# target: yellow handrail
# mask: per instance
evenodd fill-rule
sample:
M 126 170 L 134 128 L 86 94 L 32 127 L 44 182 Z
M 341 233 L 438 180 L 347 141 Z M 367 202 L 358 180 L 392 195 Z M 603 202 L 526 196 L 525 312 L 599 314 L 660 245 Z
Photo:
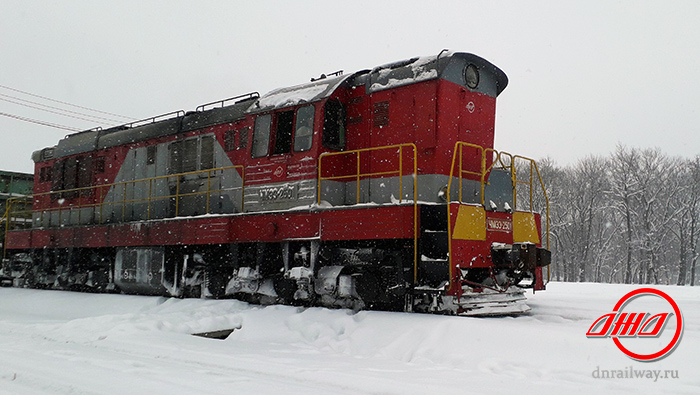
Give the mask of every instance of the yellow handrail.
M 546 248 L 549 249 L 549 202 L 548 197 L 544 183 L 538 168 L 535 161 L 529 158 L 517 155 L 513 156 L 514 160 L 519 158 L 524 160 L 529 161 L 531 167 L 530 170 L 530 180 L 529 185 L 530 199 L 530 211 L 534 210 L 533 209 L 533 170 L 537 175 L 544 198 L 546 211 Z M 512 169 L 514 176 L 516 184 L 521 183 L 528 184 L 526 181 L 518 181 L 515 175 L 515 164 L 513 163 Z M 514 196 L 517 195 L 514 189 Z M 515 205 L 515 199 L 514 201 L 514 207 Z
M 126 204 L 148 202 L 147 219 L 151 219 L 151 202 L 175 198 L 176 206 L 174 216 L 179 216 L 179 199 L 186 196 L 207 195 L 206 209 L 209 213 L 211 194 L 241 189 L 241 211 L 244 211 L 245 171 L 244 166 L 237 165 L 225 167 L 160 176 L 78 188 L 34 194 L 25 198 L 34 200 L 35 206 L 32 210 L 14 211 L 14 213 L 20 213 L 31 214 L 40 213 L 42 221 L 46 213 L 58 211 L 60 225 L 63 211 L 68 210 L 99 207 L 99 224 L 104 223 L 103 210 L 105 206 L 122 205 L 122 220 L 126 220 Z M 212 172 L 230 170 L 239 169 L 241 173 L 241 186 L 229 188 L 211 189 Z M 203 191 L 184 193 L 180 193 L 180 177 L 190 175 L 201 175 L 206 173 L 207 183 L 207 190 Z M 73 204 L 65 207 L 40 207 L 39 198 L 49 197 L 52 201 L 54 196 L 60 199 L 67 194 L 77 194 L 78 200 L 77 204 Z M 166 180 L 175 178 L 176 184 L 176 193 L 172 194 L 153 196 L 153 182 L 157 180 Z M 137 187 L 140 183 L 149 183 L 147 198 L 127 199 L 127 186 Z M 104 201 L 106 194 L 102 193 L 105 189 L 109 190 L 113 188 L 123 188 L 123 198 L 109 202 Z M 83 202 L 83 196 L 90 195 L 95 190 L 99 191 L 96 203 L 87 203 Z M 78 210 L 78 221 L 81 221 L 81 210 Z
M 448 241 L 448 253 L 451 260 L 452 253 L 452 231 L 450 205 L 452 202 L 450 194 L 453 179 L 455 175 L 455 167 L 459 167 L 457 172 L 459 179 L 459 194 L 457 202 L 463 202 L 462 195 L 462 180 L 465 175 L 472 175 L 480 178 L 480 202 L 483 207 L 485 204 L 485 194 L 486 176 L 494 167 L 498 162 L 502 168 L 510 170 L 512 179 L 513 197 L 513 209 L 517 208 L 517 190 L 518 184 L 524 184 L 528 186 L 530 198 L 529 210 L 533 212 L 534 192 L 534 173 L 537 174 L 544 197 L 546 210 L 546 233 L 545 231 L 546 248 L 549 249 L 549 202 L 544 183 L 538 169 L 535 161 L 529 158 L 517 155 L 514 156 L 505 152 L 499 152 L 490 148 L 484 148 L 478 145 L 462 142 L 457 142 L 454 148 L 446 194 L 447 207 Z M 469 170 L 465 170 L 462 159 L 463 155 L 463 147 L 475 148 L 480 152 L 481 160 L 481 165 L 479 171 Z M 529 162 L 530 168 L 530 182 L 517 179 L 516 162 L 519 159 Z M 485 165 L 488 153 L 494 155 L 492 162 L 489 166 Z M 452 277 L 452 264 L 449 265 L 449 272 L 450 280 Z M 509 164 L 505 162 L 503 157 L 509 158 Z
M 543 181 L 536 163 L 533 159 L 518 155 L 512 155 L 506 152 L 500 152 L 490 148 L 484 148 L 474 144 L 461 142 L 457 142 L 455 145 L 447 190 L 447 199 L 448 203 L 453 202 L 450 198 L 450 192 L 453 179 L 455 176 L 455 167 L 458 167 L 459 183 L 459 202 L 463 202 L 462 195 L 462 180 L 464 175 L 474 175 L 480 177 L 480 191 L 481 189 L 480 201 L 481 205 L 485 205 L 485 186 L 487 182 L 486 175 L 499 163 L 501 168 L 510 170 L 512 180 L 514 210 L 517 206 L 517 186 L 522 183 L 528 187 L 529 195 L 529 210 L 533 212 L 534 206 L 534 187 L 535 183 L 534 174 L 537 174 L 539 184 L 543 193 L 545 202 L 547 227 L 546 243 L 546 247 L 549 248 L 549 201 Z M 474 148 L 480 151 L 481 161 L 481 171 L 465 170 L 462 161 L 463 152 L 461 147 L 465 147 Z M 528 181 L 522 180 L 517 178 L 517 173 L 516 163 L 518 159 L 528 162 L 530 169 L 529 175 L 531 179 Z M 494 157 L 490 165 L 486 167 L 486 158 L 489 153 L 493 153 Z M 506 162 L 503 157 L 510 159 Z M 459 154 L 459 160 L 456 158 Z
M 14 197 L 7 200 L 4 214 L 0 219 L 0 223 L 4 222 L 3 247 L 3 252 L 2 256 L 3 260 L 6 257 L 7 235 L 11 227 L 13 222 L 18 218 L 22 218 L 24 217 L 13 217 L 12 214 L 26 214 L 30 211 L 14 211 L 13 206 L 20 203 L 23 203 L 27 205 L 31 205 L 31 196 L 26 195 L 24 196 Z M 24 218 L 26 219 L 31 218 L 30 217 Z
M 414 231 L 414 284 L 417 284 L 418 254 L 418 207 L 417 202 L 418 198 L 417 185 L 417 149 L 414 143 L 406 143 L 387 146 L 376 147 L 337 152 L 327 152 L 320 155 L 318 165 L 318 191 L 317 202 L 320 206 L 322 192 L 321 183 L 325 180 L 340 180 L 353 178 L 356 182 L 356 204 L 360 204 L 360 182 L 362 178 L 371 177 L 376 177 L 388 175 L 398 175 L 399 179 L 399 204 L 403 203 L 403 176 L 405 175 L 403 171 L 403 155 L 404 149 L 411 149 L 413 154 L 413 167 L 412 171 L 413 181 L 413 199 L 414 221 L 413 225 Z M 369 172 L 363 173 L 361 170 L 361 152 L 397 150 L 398 158 L 398 169 L 379 172 Z M 356 170 L 355 174 L 348 174 L 344 175 L 323 177 L 323 159 L 339 155 L 354 156 L 356 161 Z

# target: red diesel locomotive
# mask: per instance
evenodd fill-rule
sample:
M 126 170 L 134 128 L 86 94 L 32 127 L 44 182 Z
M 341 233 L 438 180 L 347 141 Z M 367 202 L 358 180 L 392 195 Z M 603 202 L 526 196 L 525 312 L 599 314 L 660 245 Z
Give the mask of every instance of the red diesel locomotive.
M 507 76 L 494 65 L 474 54 L 442 52 L 436 56 L 418 57 L 348 74 L 337 72 L 301 85 L 278 89 L 262 96 L 254 93 L 200 106 L 193 113 L 181 111 L 109 129 L 94 129 L 66 136 L 55 146 L 34 152 L 35 182 L 31 213 L 9 207 L 6 218 L 31 217 L 31 225 L 6 232 L 4 273 L 16 286 L 23 286 L 179 296 L 235 297 L 257 302 L 468 314 L 516 313 L 526 311 L 523 288 L 545 289 L 543 270 L 551 261 L 538 210 L 546 210 L 546 195 L 534 161 L 493 150 L 496 98 L 508 84 Z

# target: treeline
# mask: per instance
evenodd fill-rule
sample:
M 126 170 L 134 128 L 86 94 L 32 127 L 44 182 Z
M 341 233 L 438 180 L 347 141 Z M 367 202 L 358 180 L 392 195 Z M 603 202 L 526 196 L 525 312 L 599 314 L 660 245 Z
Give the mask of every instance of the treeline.
M 700 281 L 697 270 L 700 253 L 700 155 L 693 159 L 668 156 L 657 149 L 639 149 L 619 146 L 607 157 L 589 156 L 572 165 L 561 167 L 548 158 L 537 163 L 545 184 L 550 203 L 550 248 L 552 252 L 551 278 L 556 281 L 694 285 Z

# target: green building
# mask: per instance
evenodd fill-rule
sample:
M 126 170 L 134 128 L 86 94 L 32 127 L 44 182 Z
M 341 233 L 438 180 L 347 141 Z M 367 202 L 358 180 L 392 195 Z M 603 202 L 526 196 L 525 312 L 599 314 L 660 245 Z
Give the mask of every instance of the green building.
M 4 171 L 0 171 L 0 215 L 3 219 L 0 225 L 0 243 L 4 244 L 6 223 L 5 218 L 7 203 L 8 199 L 31 195 L 33 190 L 33 182 L 34 178 L 33 174 Z M 31 216 L 28 210 L 32 209 L 28 202 L 23 204 L 13 207 L 13 212 L 19 212 L 15 215 L 10 215 L 10 228 L 27 227 L 31 224 Z

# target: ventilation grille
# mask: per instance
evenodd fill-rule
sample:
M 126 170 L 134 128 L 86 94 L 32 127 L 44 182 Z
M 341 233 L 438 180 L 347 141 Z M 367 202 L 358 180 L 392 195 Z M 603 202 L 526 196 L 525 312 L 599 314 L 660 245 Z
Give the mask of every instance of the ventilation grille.
M 373 127 L 381 127 L 389 125 L 389 101 L 383 101 L 374 103 L 373 108 Z

